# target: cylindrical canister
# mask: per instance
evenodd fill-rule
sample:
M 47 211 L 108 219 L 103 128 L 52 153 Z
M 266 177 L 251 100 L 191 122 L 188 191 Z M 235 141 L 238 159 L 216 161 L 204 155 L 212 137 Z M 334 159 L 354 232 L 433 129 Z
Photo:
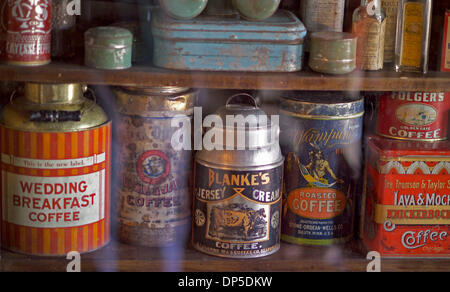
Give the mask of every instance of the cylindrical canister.
M 129 30 L 120 27 L 106 26 L 101 26 L 99 27 L 95 27 L 90 29 L 85 32 L 85 65 L 91 67 L 101 69 L 108 69 L 112 70 L 117 69 L 124 69 L 132 67 L 132 55 L 133 35 Z
M 18 0 L 16 1 L 6 1 L 7 16 L 6 51 L 6 62 L 9 64 L 29 66 L 48 64 L 51 60 L 51 0 L 37 0 L 33 1 L 25 0 Z
M 162 246 L 186 243 L 189 234 L 191 223 L 191 189 L 192 151 L 186 147 L 179 149 L 176 144 L 180 140 L 175 138 L 180 130 L 179 124 L 187 125 L 185 136 L 190 142 L 191 123 L 196 94 L 193 90 L 176 87 L 149 88 L 119 88 L 115 89 L 118 116 L 116 137 L 118 146 L 119 174 L 117 207 L 119 238 L 122 242 L 144 246 Z
M 361 144 L 364 103 L 359 97 L 353 98 L 341 93 L 325 92 L 305 92 L 287 94 L 281 99 L 280 112 L 280 142 L 283 154 L 286 158 L 283 200 L 282 233 L 282 240 L 293 243 L 302 244 L 326 245 L 346 242 L 352 237 L 355 212 L 356 193 L 361 170 L 362 152 Z
M 356 50 L 357 42 L 356 37 L 349 33 L 324 31 L 325 32 L 316 32 L 311 34 L 310 39 L 310 50 L 309 65 L 311 69 L 317 72 L 331 74 L 344 74 L 352 72 L 356 69 Z
M 213 116 L 215 121 L 221 120 L 223 127 L 217 124 L 206 131 L 203 139 L 204 149 L 197 152 L 194 167 L 194 191 L 192 244 L 197 250 L 212 255 L 233 258 L 251 258 L 264 256 L 276 252 L 280 245 L 280 226 L 283 161 L 278 140 L 278 122 L 268 118 L 251 96 L 244 95 L 246 100 L 237 101 L 240 95 L 231 97 L 224 106 Z
M 325 31 L 331 31 L 342 32 L 343 30 L 344 15 L 345 9 L 345 0 L 302 0 L 300 6 L 300 16 L 302 21 L 305 25 L 308 31 L 312 32 Z
M 2 178 L 1 182 L 2 198 L 1 220 L 2 232 L 2 246 L 10 250 L 26 254 L 48 256 L 65 255 L 72 250 L 82 253 L 95 250 L 107 244 L 110 238 L 110 147 L 111 125 L 104 111 L 93 101 L 83 96 L 83 86 L 79 84 L 41 84 L 27 83 L 24 89 L 24 96 L 15 98 L 3 109 L 0 122 Z
M 395 139 L 423 141 L 435 141 L 447 139 L 450 104 L 450 92 L 388 92 L 378 97 L 376 131 L 378 135 Z

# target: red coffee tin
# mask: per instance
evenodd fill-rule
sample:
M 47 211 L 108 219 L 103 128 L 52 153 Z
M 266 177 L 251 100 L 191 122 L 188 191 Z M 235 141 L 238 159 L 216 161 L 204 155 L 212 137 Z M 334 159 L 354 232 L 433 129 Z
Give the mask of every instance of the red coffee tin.
M 47 64 L 51 61 L 51 0 L 8 0 L 6 6 L 6 13 L 8 20 L 7 24 L 5 61 L 9 64 L 31 66 Z
M 398 141 L 370 135 L 368 142 L 360 230 L 360 235 L 366 248 L 371 251 L 378 251 L 382 257 L 429 257 L 450 258 L 450 141 L 440 141 L 432 143 L 420 141 Z
M 378 100 L 378 110 L 376 132 L 381 136 L 395 139 L 421 141 L 437 141 L 447 139 L 448 116 L 448 112 L 450 108 L 450 92 L 390 92 L 380 96 Z

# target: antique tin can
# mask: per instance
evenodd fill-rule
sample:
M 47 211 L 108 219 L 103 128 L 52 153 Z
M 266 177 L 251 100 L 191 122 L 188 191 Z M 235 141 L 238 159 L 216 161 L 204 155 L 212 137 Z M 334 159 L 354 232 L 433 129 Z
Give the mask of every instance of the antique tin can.
M 192 244 L 198 251 L 217 256 L 235 258 L 251 258 L 265 256 L 276 252 L 280 245 L 280 224 L 283 160 L 278 141 L 279 125 L 272 120 L 268 120 L 264 112 L 258 108 L 254 99 L 247 100 L 248 104 L 235 102 L 237 96 L 233 96 L 227 102 L 226 106 L 218 110 L 217 115 L 224 123 L 226 119 L 242 118 L 243 123 L 227 121 L 227 127 L 209 129 L 205 134 L 204 139 L 210 135 L 210 131 L 216 131 L 216 139 L 213 143 L 212 151 L 204 149 L 196 153 L 194 171 L 194 191 Z M 255 122 L 262 117 L 266 117 L 266 121 Z
M 450 257 L 450 144 L 447 140 L 431 143 L 419 141 L 401 141 L 388 139 L 377 136 L 370 136 L 368 140 L 362 209 L 362 219 L 360 225 L 360 235 L 367 249 L 378 251 L 382 257 Z
M 353 98 L 340 93 L 305 92 L 303 93 L 287 94 L 282 98 L 280 111 L 281 115 L 280 122 L 281 131 L 280 142 L 283 154 L 286 158 L 285 169 L 282 226 L 282 239 L 292 243 L 325 245 L 346 242 L 352 237 L 356 197 L 362 159 L 361 155 L 362 147 L 361 143 L 364 102 L 359 97 Z
M 142 23 L 135 21 L 130 21 L 126 22 L 121 22 L 112 24 L 111 26 L 116 27 L 120 27 L 124 28 L 128 30 L 133 34 L 132 49 L 132 64 L 140 64 L 149 62 L 151 59 L 151 54 L 148 53 L 152 51 L 151 38 L 151 33 L 147 30 L 142 30 Z
M 356 48 L 357 44 L 356 37 L 349 33 L 335 32 L 323 31 L 325 32 L 316 32 L 311 34 L 310 39 L 310 48 L 309 65 L 311 69 L 317 72 L 331 74 L 344 74 L 352 72 L 356 69 Z
M 232 0 L 232 3 L 235 9 L 239 12 L 241 16 L 248 20 L 253 21 L 262 21 L 272 16 L 277 10 L 280 4 L 281 0 Z
M 177 0 L 159 0 L 160 5 L 165 11 L 169 15 L 177 19 L 190 19 L 194 18 L 202 13 L 202 12 L 206 7 L 208 3 L 208 0 L 185 0 L 181 1 Z
M 163 246 L 186 243 L 189 234 L 191 223 L 191 191 L 189 182 L 191 178 L 192 162 L 192 154 L 190 150 L 173 149 L 172 138 L 179 129 L 171 124 L 191 124 L 195 99 L 195 91 L 184 88 L 173 87 L 149 88 L 118 88 L 114 90 L 116 95 L 118 112 L 117 131 L 119 169 L 118 196 L 117 202 L 119 239 L 124 242 L 144 246 Z M 190 138 L 190 128 L 186 136 Z
M 300 16 L 306 27 L 309 32 L 328 31 L 342 32 L 343 30 L 344 17 L 345 7 L 345 0 L 302 0 L 300 6 Z
M 6 1 L 7 16 L 6 51 L 6 61 L 8 64 L 28 66 L 42 65 L 50 63 L 51 59 L 51 0 L 37 0 L 33 1 L 23 0 Z
M 42 84 L 26 83 L 23 96 L 14 99 L 2 110 L 0 130 L 1 136 L 2 202 L 1 206 L 2 246 L 10 250 L 31 255 L 49 256 L 66 255 L 70 250 L 82 253 L 95 250 L 107 244 L 110 238 L 110 146 L 111 124 L 103 110 L 92 101 L 83 97 L 83 90 L 81 84 Z
M 447 137 L 448 117 L 448 113 L 450 109 L 450 93 L 438 92 L 390 92 L 380 96 L 378 100 L 377 119 L 377 125 L 376 130 L 377 134 L 388 138 L 409 140 L 430 141 L 445 140 Z
M 384 63 L 393 63 L 395 60 L 395 50 L 396 34 L 397 26 L 398 6 L 399 0 L 381 0 L 381 5 L 386 14 L 386 29 L 385 36 L 384 59 Z
M 89 29 L 85 33 L 85 65 L 91 67 L 102 69 L 125 69 L 131 67 L 132 53 L 133 36 L 131 32 L 125 28 L 109 26 L 102 26 Z
M 194 20 L 176 21 L 158 13 L 155 17 L 152 24 L 152 31 L 154 38 L 154 49 L 153 60 L 155 65 L 170 69 L 220 71 L 232 71 L 285 72 L 301 70 L 302 66 L 303 40 L 306 34 L 305 28 L 295 15 L 288 11 L 280 10 L 264 22 L 251 22 L 231 17 L 227 18 L 201 15 Z

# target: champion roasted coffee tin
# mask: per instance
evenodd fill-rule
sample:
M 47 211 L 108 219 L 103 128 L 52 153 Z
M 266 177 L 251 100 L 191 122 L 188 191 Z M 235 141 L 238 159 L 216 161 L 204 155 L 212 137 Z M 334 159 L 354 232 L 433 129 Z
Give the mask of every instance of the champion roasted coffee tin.
M 13 251 L 32 255 L 49 256 L 65 256 L 69 251 L 87 252 L 95 250 L 107 244 L 110 238 L 110 149 L 111 124 L 105 113 L 95 102 L 83 97 L 83 87 L 79 84 L 43 84 L 27 83 L 24 89 L 24 95 L 13 99 L 2 111 L 0 128 L 1 140 L 1 211 L 2 247 Z
M 379 96 L 377 104 L 377 118 L 376 133 L 381 136 L 394 139 L 422 141 L 432 141 L 447 140 L 448 124 L 448 116 L 450 108 L 450 93 L 446 92 L 390 92 Z
M 138 88 L 118 88 L 114 90 L 116 95 L 118 118 L 116 123 L 117 153 L 119 176 L 117 199 L 117 215 L 119 239 L 123 242 L 144 246 L 164 246 L 185 243 L 188 237 L 191 225 L 191 190 L 189 182 L 191 178 L 192 166 L 192 151 L 173 149 L 172 138 L 180 128 L 171 126 L 175 123 L 191 124 L 196 93 L 193 89 L 175 87 Z
M 280 141 L 282 152 L 286 159 L 285 164 L 285 171 L 282 224 L 282 240 L 293 243 L 300 244 L 326 245 L 345 242 L 352 238 L 356 195 L 361 167 L 362 153 L 361 144 L 364 102 L 359 98 L 350 98 L 343 93 L 321 92 L 304 92 L 288 94 L 282 98 L 280 108 Z
M 215 150 L 199 150 L 196 155 L 194 170 L 193 220 L 192 243 L 197 250 L 212 255 L 231 258 L 252 258 L 264 256 L 274 253 L 279 249 L 280 241 L 281 198 L 282 186 L 283 160 L 278 141 L 279 126 L 269 119 L 264 122 L 256 123 L 251 117 L 267 117 L 263 111 L 258 108 L 254 99 L 250 96 L 244 95 L 245 101 L 238 102 L 239 96 L 233 96 L 227 102 L 216 114 L 224 120 L 231 117 L 243 118 L 249 122 L 245 125 L 238 123 L 230 123 L 225 127 L 215 128 L 216 137 L 221 137 L 225 139 L 215 138 Z M 246 141 L 240 147 L 237 139 L 240 135 L 246 136 Z M 205 132 L 205 137 L 210 134 L 211 129 Z M 230 142 L 231 135 L 236 138 Z

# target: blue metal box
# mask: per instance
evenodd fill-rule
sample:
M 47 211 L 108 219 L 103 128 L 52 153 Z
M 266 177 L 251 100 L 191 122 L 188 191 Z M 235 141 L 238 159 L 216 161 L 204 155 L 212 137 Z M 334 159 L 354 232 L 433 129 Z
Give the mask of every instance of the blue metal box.
M 250 22 L 237 17 L 220 17 L 203 15 L 191 20 L 176 20 L 161 12 L 157 13 L 152 22 L 152 30 L 154 41 L 153 61 L 156 66 L 172 69 L 191 70 L 222 71 L 284 72 L 298 71 L 302 69 L 303 42 L 306 35 L 306 30 L 302 22 L 291 12 L 284 10 L 279 10 L 271 17 L 261 22 Z

